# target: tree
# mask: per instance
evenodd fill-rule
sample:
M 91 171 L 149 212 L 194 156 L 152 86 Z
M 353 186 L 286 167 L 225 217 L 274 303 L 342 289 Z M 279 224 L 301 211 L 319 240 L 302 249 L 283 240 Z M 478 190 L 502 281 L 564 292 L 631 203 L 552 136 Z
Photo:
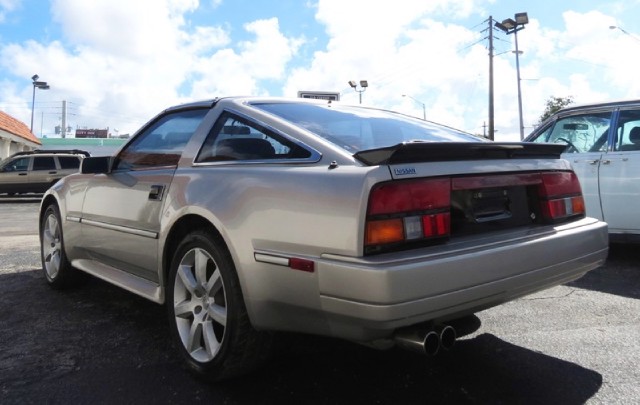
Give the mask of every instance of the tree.
M 538 126 L 556 112 L 565 107 L 573 103 L 574 101 L 572 96 L 562 97 L 553 97 L 553 96 L 546 100 L 546 105 L 545 109 L 543 113 L 540 117 L 536 126 Z

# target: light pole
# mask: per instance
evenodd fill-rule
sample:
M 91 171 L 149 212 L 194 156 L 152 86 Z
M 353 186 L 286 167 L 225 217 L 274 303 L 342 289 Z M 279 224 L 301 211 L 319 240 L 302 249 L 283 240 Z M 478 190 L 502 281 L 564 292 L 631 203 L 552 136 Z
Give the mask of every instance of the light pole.
M 426 107 L 425 103 L 422 102 L 409 95 L 403 94 L 402 97 L 407 97 L 420 104 L 421 104 L 423 112 L 423 120 L 426 120 Z
M 47 83 L 47 82 L 42 81 L 38 81 L 39 77 L 36 73 L 32 78 L 33 89 L 32 100 L 31 122 L 30 129 L 31 133 L 33 133 L 33 127 L 35 99 L 35 94 L 36 88 L 43 89 L 41 90 L 46 90 L 50 88 L 50 87 Z
M 521 84 L 519 61 L 519 56 L 520 52 L 518 48 L 518 42 L 517 31 L 524 29 L 525 25 L 529 22 L 527 12 L 523 12 L 521 13 L 516 13 L 514 17 L 516 19 L 505 19 L 500 23 L 496 22 L 495 26 L 507 34 L 514 34 L 515 44 L 517 79 L 518 103 L 519 112 L 520 140 L 524 140 L 524 131 L 522 107 Z
M 622 28 L 618 26 L 609 26 L 609 28 L 613 30 L 617 29 L 624 33 L 626 35 L 627 35 L 640 42 L 640 38 L 639 38 L 632 34 Z
M 359 85 L 360 85 L 360 89 L 357 88 L 358 84 L 355 81 L 351 80 L 348 83 L 354 90 L 355 91 L 359 93 L 359 103 L 362 104 L 362 93 L 367 90 L 365 89 L 369 86 L 367 80 L 360 80 Z

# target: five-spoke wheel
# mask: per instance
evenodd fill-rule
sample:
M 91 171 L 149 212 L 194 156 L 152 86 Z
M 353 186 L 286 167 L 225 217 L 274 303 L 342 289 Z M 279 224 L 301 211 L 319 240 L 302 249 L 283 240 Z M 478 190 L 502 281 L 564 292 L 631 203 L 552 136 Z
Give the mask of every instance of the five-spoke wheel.
M 271 334 L 256 331 L 250 323 L 233 261 L 222 241 L 203 230 L 193 232 L 185 236 L 179 244 L 173 257 L 166 289 L 168 314 L 176 344 L 190 368 L 214 380 L 219 380 L 248 372 L 261 364 L 269 355 L 272 338 Z

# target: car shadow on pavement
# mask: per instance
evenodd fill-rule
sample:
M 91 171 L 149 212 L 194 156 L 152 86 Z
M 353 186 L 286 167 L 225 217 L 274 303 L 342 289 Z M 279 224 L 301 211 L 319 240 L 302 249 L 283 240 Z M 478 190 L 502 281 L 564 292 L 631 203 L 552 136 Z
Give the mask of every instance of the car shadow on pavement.
M 352 343 L 330 338 L 283 334 L 278 336 L 285 348 L 262 368 L 249 375 L 221 383 L 205 382 L 185 370 L 171 342 L 164 308 L 92 277 L 82 288 L 62 292 L 52 290 L 46 285 L 40 270 L 0 275 L 0 306 L 8 310 L 0 311 L 0 343 L 4 352 L 0 357 L 0 387 L 4 403 L 173 403 L 284 404 L 288 403 L 323 404 L 353 404 L 474 403 L 584 403 L 597 392 L 602 384 L 602 376 L 593 370 L 509 343 L 491 334 L 483 334 L 459 340 L 453 350 L 430 358 L 397 349 L 378 351 Z M 468 333 L 480 326 L 478 318 L 469 320 Z
M 270 366 L 248 377 L 211 388 L 211 392 L 226 393 L 221 399 L 232 399 L 240 403 L 373 404 L 478 403 L 548 403 L 583 404 L 598 391 L 602 384 L 602 376 L 593 370 L 508 343 L 490 334 L 482 334 L 472 339 L 460 341 L 453 351 L 431 358 L 424 358 L 396 349 L 385 352 L 378 352 L 346 342 L 317 338 L 304 338 L 291 347 L 289 353 L 278 359 Z
M 629 298 L 640 299 L 640 245 L 636 244 L 611 244 L 606 266 L 598 268 L 589 272 L 581 278 L 567 284 L 569 286 L 574 287 L 607 293 Z

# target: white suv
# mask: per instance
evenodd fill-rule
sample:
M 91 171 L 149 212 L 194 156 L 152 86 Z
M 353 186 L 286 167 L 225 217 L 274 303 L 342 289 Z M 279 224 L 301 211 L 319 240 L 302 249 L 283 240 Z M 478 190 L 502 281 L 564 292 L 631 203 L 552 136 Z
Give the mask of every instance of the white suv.
M 78 171 L 83 158 L 89 156 L 88 152 L 80 150 L 35 150 L 15 153 L 0 163 L 0 193 L 16 194 L 23 193 L 43 193 L 60 179 Z

